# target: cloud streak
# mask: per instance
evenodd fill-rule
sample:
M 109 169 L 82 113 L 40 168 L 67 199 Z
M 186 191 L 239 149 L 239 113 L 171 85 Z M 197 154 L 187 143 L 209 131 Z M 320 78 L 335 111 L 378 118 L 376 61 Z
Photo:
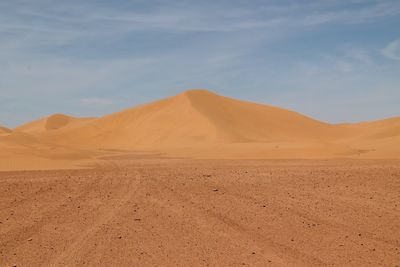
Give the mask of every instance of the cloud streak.
M 400 60 L 400 39 L 398 39 L 391 42 L 385 47 L 382 50 L 382 54 L 388 58 L 391 59 L 396 60 Z
M 79 100 L 80 104 L 85 105 L 95 105 L 97 106 L 110 105 L 114 104 L 114 101 L 110 99 L 106 98 L 84 98 Z

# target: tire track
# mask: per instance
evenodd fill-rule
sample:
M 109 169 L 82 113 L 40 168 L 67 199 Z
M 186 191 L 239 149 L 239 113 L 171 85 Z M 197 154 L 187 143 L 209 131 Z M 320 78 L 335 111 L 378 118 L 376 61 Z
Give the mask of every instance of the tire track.
M 132 198 L 139 187 L 140 181 L 140 176 L 139 172 L 136 172 L 136 177 L 133 181 L 128 178 L 123 178 L 128 180 L 128 182 L 123 184 L 124 191 L 119 194 L 118 200 L 109 207 L 107 212 L 103 214 L 97 219 L 95 224 L 81 232 L 80 236 L 70 243 L 66 249 L 52 261 L 48 265 L 55 266 L 70 266 L 66 263 L 74 259 L 80 250 L 85 247 L 85 243 L 97 232 L 101 229 L 102 226 L 109 223 L 121 211 Z

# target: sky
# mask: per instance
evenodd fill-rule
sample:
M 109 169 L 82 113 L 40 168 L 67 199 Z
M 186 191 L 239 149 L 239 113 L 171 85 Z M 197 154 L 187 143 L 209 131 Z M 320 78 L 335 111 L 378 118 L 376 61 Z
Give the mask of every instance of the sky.
M 123 0 L 104 1 L 86 0 L 0 0 L 0 124 L 10 127 L 54 113 L 63 113 L 75 116 L 99 116 L 176 94 L 191 88 L 203 88 L 230 97 L 287 108 L 330 123 L 353 122 L 400 116 L 400 0 L 379 0 L 291 0 L 205 0 L 201 1 Z

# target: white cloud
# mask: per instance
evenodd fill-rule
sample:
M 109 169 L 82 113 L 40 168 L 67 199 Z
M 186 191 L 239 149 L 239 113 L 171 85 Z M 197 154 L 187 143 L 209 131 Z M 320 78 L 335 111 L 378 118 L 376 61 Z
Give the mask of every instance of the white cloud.
M 368 53 L 368 52 L 360 48 L 352 48 L 348 50 L 347 49 L 346 55 L 349 59 L 357 61 L 360 63 L 368 65 L 370 65 L 374 64 L 373 60 L 369 54 Z
M 82 100 L 81 98 L 79 102 L 83 105 L 101 105 L 99 106 L 107 105 L 111 105 L 115 102 L 113 100 L 106 98 L 83 98 Z
M 381 50 L 382 54 L 388 58 L 395 60 L 400 60 L 400 39 L 398 39 L 396 40 L 391 42 L 385 47 Z

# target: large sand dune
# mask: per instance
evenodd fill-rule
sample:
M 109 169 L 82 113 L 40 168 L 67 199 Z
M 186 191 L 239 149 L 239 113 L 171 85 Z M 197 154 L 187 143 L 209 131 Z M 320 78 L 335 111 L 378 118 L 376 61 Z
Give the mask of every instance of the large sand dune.
M 109 115 L 78 127 L 61 132 L 50 133 L 46 136 L 65 142 L 79 145 L 119 149 L 156 149 L 168 147 L 179 147 L 218 144 L 295 141 L 316 140 L 329 140 L 344 136 L 348 132 L 346 128 L 340 127 L 317 121 L 294 112 L 275 107 L 240 101 L 220 96 L 204 90 L 191 90 L 170 98 Z
M 399 140 L 399 119 L 349 125 L 334 125 L 318 121 L 295 112 L 275 107 L 237 100 L 217 95 L 205 90 L 190 90 L 176 96 L 116 113 L 100 118 L 91 120 L 74 127 L 67 127 L 58 131 L 45 132 L 42 136 L 45 141 L 74 147 L 92 149 L 111 149 L 137 151 L 151 151 L 160 152 L 175 156 L 209 158 L 320 158 L 343 157 L 395 157 L 400 150 Z
M 400 117 L 378 121 L 336 125 L 318 121 L 295 112 L 280 108 L 227 98 L 205 90 L 189 90 L 178 95 L 115 113 L 99 118 L 78 118 L 57 114 L 17 127 L 14 131 L 0 128 L 0 144 L 29 149 L 29 153 L 21 153 L 26 156 L 32 154 L 52 159 L 54 152 L 63 151 L 57 155 L 65 155 L 69 161 L 74 153 L 64 153 L 67 151 L 97 151 L 144 152 L 161 153 L 168 156 L 199 158 L 313 158 L 400 158 Z M 13 148 L 8 148 L 8 159 L 12 158 Z M 31 151 L 33 146 L 35 152 Z

